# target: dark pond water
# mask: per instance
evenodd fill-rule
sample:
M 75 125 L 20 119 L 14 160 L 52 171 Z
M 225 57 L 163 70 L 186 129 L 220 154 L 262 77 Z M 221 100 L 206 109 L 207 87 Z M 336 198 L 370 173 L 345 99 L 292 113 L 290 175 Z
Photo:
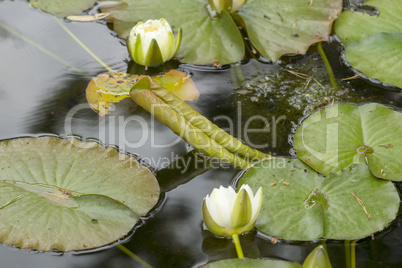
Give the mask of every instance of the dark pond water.
M 29 7 L 26 1 L 0 1 L 0 140 L 24 136 L 57 135 L 63 137 L 75 135 L 84 139 L 95 139 L 107 145 L 117 146 L 123 151 L 136 154 L 153 169 L 166 192 L 160 206 L 124 241 L 126 247 L 153 267 L 189 267 L 224 258 L 237 257 L 230 240 L 214 238 L 202 225 L 201 204 L 204 197 L 219 185 L 230 185 L 238 170 L 231 168 L 206 169 L 200 164 L 196 167 L 185 170 L 179 165 L 166 166 L 183 156 L 186 161 L 193 160 L 191 148 L 162 124 L 142 110 L 101 118 L 87 107 L 85 96 L 85 90 L 90 78 L 106 70 L 76 43 L 60 26 L 52 16 Z M 194 67 L 189 65 L 180 65 L 181 69 L 191 74 L 201 94 L 200 99 L 191 105 L 219 125 L 249 144 L 258 147 L 263 151 L 276 155 L 290 156 L 292 152 L 289 139 L 300 120 L 317 108 L 330 104 L 332 100 L 344 102 L 363 102 L 372 101 L 387 104 L 400 109 L 402 105 L 402 94 L 396 89 L 384 88 L 360 79 L 341 82 L 341 78 L 353 76 L 353 72 L 345 66 L 340 57 L 340 46 L 334 38 L 324 47 L 334 68 L 341 89 L 337 92 L 332 90 L 322 63 L 313 46 L 306 56 L 284 57 L 281 65 L 274 65 L 255 60 L 249 60 L 240 65 L 219 69 Z M 107 246 L 92 252 L 47 253 L 23 250 L 6 245 L 0 245 L 0 267 L 141 267 L 138 263 L 113 246 Z M 383 232 L 375 234 L 374 239 L 368 238 L 357 242 L 356 251 L 357 267 L 402 267 L 402 218 L 400 214 Z M 127 71 L 129 59 L 125 46 L 104 23 L 79 23 L 60 20 L 88 47 L 112 68 L 118 71 Z M 284 241 L 272 245 L 269 238 L 255 231 L 241 238 L 245 253 L 248 257 L 269 257 L 301 262 L 320 241 L 304 243 L 292 243 Z M 345 252 L 344 241 L 326 241 L 333 267 L 345 267 Z M 286 71 L 284 67 L 289 70 L 314 76 L 320 84 L 300 78 Z M 133 115 L 140 116 L 145 124 L 133 119 Z M 249 119 L 257 114 L 269 122 L 259 119 Z M 244 129 L 265 129 L 264 131 L 254 131 L 244 132 Z M 173 177 L 180 181 L 177 185 L 170 182 Z M 60 59 L 50 56 L 57 55 Z

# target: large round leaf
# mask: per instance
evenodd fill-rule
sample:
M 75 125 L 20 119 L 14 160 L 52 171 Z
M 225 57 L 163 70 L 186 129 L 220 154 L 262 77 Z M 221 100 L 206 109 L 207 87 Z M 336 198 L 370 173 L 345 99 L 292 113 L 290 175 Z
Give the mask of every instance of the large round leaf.
M 82 142 L 74 139 L 64 140 L 53 137 L 44 137 L 40 138 L 22 138 L 0 142 L 0 243 L 13 244 L 23 248 L 33 248 L 46 251 L 54 249 L 65 251 L 85 249 L 105 245 L 125 236 L 133 227 L 141 216 L 147 214 L 155 205 L 159 197 L 159 186 L 154 176 L 149 169 L 140 165 L 133 157 L 121 154 L 111 148 L 104 148 L 93 142 Z
M 396 0 L 372 0 L 365 3 L 367 5 L 375 6 L 380 12 L 378 16 L 371 16 L 368 14 L 360 12 L 353 12 L 349 10 L 342 13 L 335 25 L 336 34 L 341 38 L 345 45 L 346 58 L 352 67 L 362 72 L 368 76 L 402 88 L 402 79 L 401 75 L 402 69 L 402 18 L 400 15 L 402 12 L 402 1 Z
M 278 60 L 281 55 L 294 53 L 299 54 L 305 53 L 311 44 L 314 43 L 327 40 L 331 32 L 333 22 L 338 16 L 342 9 L 342 0 L 315 0 L 307 1 L 283 0 L 279 1 L 275 0 L 248 0 L 244 6 L 238 11 L 245 22 L 250 40 L 255 48 L 264 56 L 274 61 Z
M 34 7 L 59 17 L 64 17 L 70 15 L 74 15 L 79 13 L 93 6 L 96 1 L 97 0 L 42 0 L 29 0 L 30 4 Z
M 324 175 L 337 172 L 342 169 L 354 163 L 363 163 L 367 162 L 374 176 L 384 179 L 402 181 L 402 161 L 400 155 L 402 148 L 402 114 L 379 104 L 372 103 L 360 106 L 345 104 L 335 105 L 320 111 L 307 118 L 299 127 L 296 131 L 294 139 L 294 148 L 296 149 L 298 158 L 305 162 L 318 172 Z
M 321 177 L 298 159 L 277 159 L 262 162 L 247 170 L 237 185 L 249 184 L 255 192 L 262 185 L 264 195 L 262 208 L 256 222 L 256 227 L 261 231 L 269 235 L 289 240 L 314 240 L 319 238 L 334 239 L 359 239 L 381 230 L 396 217 L 399 207 L 399 195 L 392 182 L 378 179 L 372 176 L 366 165 L 356 165 L 337 176 Z
M 227 259 L 208 263 L 200 267 L 207 268 L 239 268 L 243 267 L 252 268 L 300 268 L 302 267 L 299 263 L 280 260 L 262 259 L 255 259 L 244 258 L 240 259 Z
M 119 0 L 122 4 L 118 7 L 103 7 L 101 12 L 110 12 L 114 22 L 114 28 L 122 38 L 126 38 L 132 27 L 139 21 L 164 18 L 173 26 L 182 28 L 183 35 L 181 45 L 177 55 L 180 60 L 186 63 L 201 64 L 223 64 L 235 62 L 242 60 L 244 55 L 244 46 L 242 37 L 236 25 L 228 13 L 224 12 L 222 14 L 211 17 L 212 12 L 207 9 L 208 1 L 206 0 Z

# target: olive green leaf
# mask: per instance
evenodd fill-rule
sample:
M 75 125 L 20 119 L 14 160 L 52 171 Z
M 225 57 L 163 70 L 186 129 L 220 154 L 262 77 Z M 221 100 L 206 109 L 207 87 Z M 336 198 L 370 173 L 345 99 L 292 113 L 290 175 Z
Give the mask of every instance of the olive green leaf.
M 83 11 L 92 7 L 97 0 L 67 0 L 69 1 L 63 0 L 29 0 L 30 4 L 34 7 L 42 10 L 58 17 L 65 17 L 69 15 L 74 15 L 82 12 Z
M 39 138 L 22 138 L 0 142 L 0 243 L 12 244 L 22 248 L 33 248 L 38 250 L 49 251 L 54 249 L 62 251 L 80 250 L 98 247 L 111 243 L 127 235 L 137 222 L 140 216 L 146 215 L 156 204 L 159 198 L 159 186 L 154 176 L 149 169 L 140 165 L 133 157 L 122 154 L 111 148 L 104 148 L 93 142 L 83 142 L 73 139 L 65 140 L 53 137 L 43 137 Z

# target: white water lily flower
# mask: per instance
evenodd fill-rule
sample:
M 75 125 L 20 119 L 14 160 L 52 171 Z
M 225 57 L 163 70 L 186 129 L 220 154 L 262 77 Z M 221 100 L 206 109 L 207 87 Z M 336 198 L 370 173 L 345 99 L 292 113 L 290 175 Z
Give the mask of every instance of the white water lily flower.
M 247 0 L 209 0 L 209 3 L 212 8 L 219 14 L 224 10 L 229 11 L 227 12 L 232 13 L 238 10 L 245 4 Z
M 151 67 L 160 65 L 169 60 L 176 54 L 181 42 L 181 29 L 179 28 L 176 38 L 173 35 L 171 27 L 167 21 L 163 18 L 159 20 L 149 20 L 144 23 L 139 21 L 136 26 L 133 27 L 127 39 L 127 48 L 132 59 L 137 63 L 144 66 L 151 66 Z
M 220 236 L 233 236 L 233 234 L 241 234 L 250 231 L 254 228 L 255 222 L 262 205 L 262 187 L 259 188 L 255 196 L 254 196 L 251 188 L 247 185 L 242 185 L 238 193 L 231 187 L 226 188 L 221 186 L 219 189 L 215 188 L 210 195 L 207 195 L 204 199 L 202 209 L 204 222 L 208 229 L 213 233 Z

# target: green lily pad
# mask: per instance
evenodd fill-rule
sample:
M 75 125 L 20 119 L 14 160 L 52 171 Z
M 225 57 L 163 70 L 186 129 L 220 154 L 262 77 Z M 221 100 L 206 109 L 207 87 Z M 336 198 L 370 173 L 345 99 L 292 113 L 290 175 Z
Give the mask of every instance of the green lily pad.
M 92 7 L 97 0 L 67 0 L 69 1 L 63 0 L 29 0 L 30 4 L 35 8 L 43 10 L 43 11 L 54 15 L 58 17 L 65 17 L 69 15 L 74 15 L 79 13 Z
M 207 0 L 119 0 L 119 6 L 101 8 L 102 12 L 112 13 L 114 28 L 122 38 L 126 38 L 130 30 L 138 21 L 144 21 L 149 19 L 164 18 L 172 25 L 182 28 L 183 34 L 182 43 L 177 56 L 182 62 L 197 64 L 224 64 L 236 62 L 243 59 L 245 49 L 242 37 L 234 20 L 247 29 L 250 40 L 256 49 L 264 56 L 274 61 L 284 54 L 293 53 L 304 53 L 312 43 L 327 40 L 331 30 L 332 22 L 336 19 L 342 8 L 342 0 L 317 0 L 295 4 L 294 0 L 279 1 L 271 0 L 248 0 L 238 13 L 232 14 L 233 18 L 225 11 L 217 15 L 210 7 Z
M 315 113 L 306 119 L 297 129 L 294 138 L 294 147 L 299 158 L 318 172 L 326 176 L 330 173 L 335 173 L 352 164 L 364 163 L 367 162 L 373 175 L 380 178 L 389 180 L 402 181 L 402 177 L 400 152 L 402 149 L 402 114 L 392 110 L 382 105 L 373 103 L 360 106 L 345 104 L 335 105 Z
M 327 40 L 331 32 L 333 22 L 338 16 L 342 9 L 342 1 L 338 0 L 318 0 L 304 1 L 284 0 L 280 1 L 272 0 L 248 0 L 238 13 L 244 20 L 250 40 L 254 47 L 265 57 L 273 61 L 277 61 L 283 54 L 301 54 L 305 53 L 311 44 L 318 42 Z
M 39 138 L 22 138 L 0 142 L 0 243 L 12 244 L 22 248 L 31 248 L 47 251 L 55 249 L 62 251 L 79 250 L 103 246 L 127 235 L 141 217 L 145 215 L 155 206 L 159 198 L 159 186 L 154 176 L 149 169 L 140 165 L 133 157 L 122 154 L 111 148 L 104 148 L 93 142 L 82 142 L 75 139 L 65 140 L 53 137 L 43 137 Z
M 379 79 L 380 81 L 402 87 L 402 79 L 401 75 L 402 69 L 402 18 L 400 15 L 402 12 L 402 2 L 391 0 L 370 0 L 364 4 L 376 7 L 380 12 L 378 16 L 371 16 L 368 14 L 360 12 L 354 12 L 350 10 L 343 12 L 335 24 L 335 31 L 344 43 L 346 58 L 352 67 L 372 78 Z
M 123 38 L 127 37 L 132 27 L 139 21 L 164 18 L 173 26 L 182 28 L 183 34 L 181 46 L 176 57 L 185 63 L 202 64 L 223 64 L 235 62 L 242 60 L 245 51 L 242 37 L 236 25 L 228 13 L 224 11 L 221 15 L 211 16 L 213 12 L 208 10 L 208 0 L 202 0 L 118 0 L 121 4 L 117 7 L 105 7 L 101 8 L 102 12 L 110 13 L 114 23 L 114 30 Z
M 345 170 L 338 176 L 333 174 L 328 177 L 321 177 L 315 172 L 298 159 L 277 159 L 262 162 L 247 170 L 238 183 L 238 188 L 243 184 L 248 184 L 255 191 L 262 185 L 264 195 L 262 208 L 256 222 L 256 227 L 261 231 L 271 236 L 277 237 L 288 240 L 307 241 L 321 238 L 330 239 L 345 239 L 349 240 L 363 238 L 386 227 L 397 215 L 400 200 L 396 189 L 392 182 L 378 179 L 372 176 L 366 165 L 357 165 Z
M 239 268 L 243 267 L 252 268 L 300 268 L 302 267 L 299 263 L 280 260 L 266 259 L 256 259 L 243 258 L 239 259 L 228 259 L 217 261 L 211 262 L 200 267 L 207 268 Z

